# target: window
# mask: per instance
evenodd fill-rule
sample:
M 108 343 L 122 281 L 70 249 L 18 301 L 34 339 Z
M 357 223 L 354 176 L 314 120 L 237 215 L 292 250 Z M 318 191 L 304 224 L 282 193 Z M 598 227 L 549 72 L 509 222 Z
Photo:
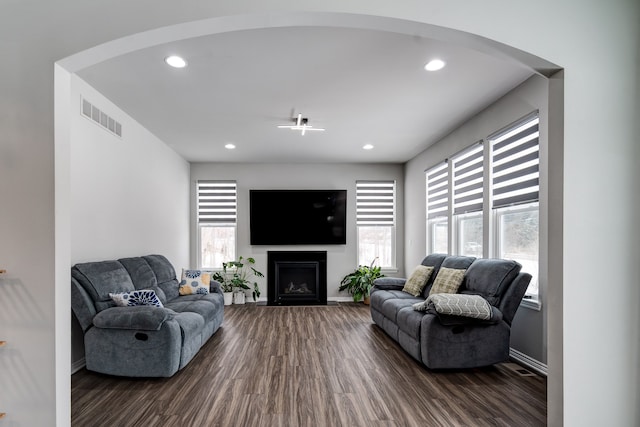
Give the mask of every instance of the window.
M 538 282 L 539 220 L 539 214 L 538 204 L 523 205 L 496 210 L 497 250 L 498 258 L 512 259 L 520 263 L 523 271 L 532 274 L 532 279 L 527 291 L 527 295 L 537 296 L 539 288 Z
M 456 248 L 455 253 L 462 255 L 478 257 L 483 257 L 483 212 L 484 178 L 483 174 L 484 150 L 482 142 L 475 144 L 457 155 L 452 160 L 453 186 L 452 190 L 453 212 L 455 224 Z
M 457 253 L 464 256 L 483 257 L 483 217 L 482 212 L 477 212 L 473 213 L 456 215 L 456 225 L 457 243 L 458 249 Z
M 446 161 L 439 164 L 426 172 L 426 199 L 427 221 L 427 253 L 448 253 L 448 237 L 449 171 L 448 164 Z
M 538 296 L 539 236 L 539 121 L 537 113 L 527 117 L 495 135 L 489 138 L 492 150 L 492 207 L 495 213 L 496 243 L 496 256 L 503 258 L 514 259 L 522 264 L 522 270 L 533 275 L 527 294 L 534 296 Z
M 237 206 L 236 183 L 228 181 L 197 181 L 197 210 L 198 232 L 198 263 L 200 268 L 222 268 L 222 263 L 227 261 L 234 260 L 236 256 L 236 224 Z
M 358 265 L 369 265 L 377 259 L 376 264 L 385 269 L 395 269 L 395 181 L 356 181 L 356 205 L 358 252 Z
M 537 299 L 539 287 L 539 117 L 536 111 L 426 171 L 427 253 L 451 253 L 476 257 L 488 256 L 515 260 L 522 264 L 522 271 L 533 275 L 527 293 L 532 300 Z

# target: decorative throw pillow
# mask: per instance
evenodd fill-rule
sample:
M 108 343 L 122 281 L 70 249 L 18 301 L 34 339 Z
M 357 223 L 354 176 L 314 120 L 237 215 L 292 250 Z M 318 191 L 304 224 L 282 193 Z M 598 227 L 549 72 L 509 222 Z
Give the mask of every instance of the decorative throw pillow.
M 208 294 L 210 285 L 211 275 L 209 272 L 205 272 L 201 270 L 193 270 L 183 269 L 179 290 L 179 295 L 204 294 Z
M 430 295 L 425 302 L 425 307 L 432 303 L 437 313 L 449 315 L 468 317 L 484 320 L 490 320 L 492 315 L 492 311 L 490 303 L 479 295 L 455 294 L 450 294 L 443 293 L 439 294 Z M 415 304 L 413 309 L 416 309 Z
M 402 291 L 410 294 L 414 296 L 420 295 L 430 277 L 432 273 L 434 268 L 426 266 L 420 265 L 415 268 L 415 269 L 407 281 L 406 281 Z
M 148 305 L 163 308 L 163 304 L 162 303 L 153 290 L 144 289 L 146 290 L 137 290 L 129 292 L 115 293 L 109 293 L 110 298 L 112 299 L 117 306 L 125 307 L 128 306 L 143 306 Z
M 445 267 L 441 267 L 435 279 L 429 295 L 440 293 L 457 293 L 458 290 L 463 280 L 466 269 L 453 269 Z

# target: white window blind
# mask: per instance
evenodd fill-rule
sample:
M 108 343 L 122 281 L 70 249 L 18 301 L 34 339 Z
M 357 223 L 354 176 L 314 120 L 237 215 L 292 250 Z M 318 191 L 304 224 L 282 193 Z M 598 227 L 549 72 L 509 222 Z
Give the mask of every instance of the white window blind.
M 483 209 L 483 188 L 484 184 L 483 175 L 483 167 L 484 157 L 483 146 L 481 143 L 477 143 L 452 159 L 453 169 L 453 215 L 482 211 Z
M 361 226 L 365 225 L 374 226 L 386 225 L 391 226 L 395 225 L 395 181 L 356 181 L 356 209 L 357 225 Z
M 427 218 L 430 219 L 447 216 L 448 214 L 449 192 L 449 172 L 448 163 L 445 161 L 431 169 L 426 171 L 427 204 L 426 202 L 427 214 Z
M 236 183 L 229 181 L 197 181 L 198 217 L 198 223 L 212 225 L 235 224 L 237 215 L 237 198 Z
M 539 195 L 539 120 L 537 112 L 490 138 L 492 150 L 492 188 L 493 208 L 497 208 L 538 201 Z

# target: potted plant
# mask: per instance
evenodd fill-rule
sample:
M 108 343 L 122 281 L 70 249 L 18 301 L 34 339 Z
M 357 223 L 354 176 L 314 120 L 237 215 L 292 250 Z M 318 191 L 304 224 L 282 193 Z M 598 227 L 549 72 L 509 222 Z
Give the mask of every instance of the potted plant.
M 222 272 L 218 272 L 214 273 L 213 278 L 219 282 L 225 295 L 225 303 L 227 306 L 227 294 L 231 295 L 235 291 L 242 291 L 251 289 L 250 284 L 253 288 L 252 293 L 255 302 L 260 296 L 259 284 L 253 279 L 259 277 L 264 277 L 263 273 L 257 270 L 253 266 L 255 263 L 255 259 L 250 257 L 245 259 L 241 256 L 235 261 L 224 262 Z
M 369 293 L 375 279 L 385 276 L 381 272 L 381 266 L 373 266 L 377 258 L 376 257 L 369 266 L 360 265 L 355 271 L 346 275 L 341 281 L 341 286 L 339 287 L 339 291 L 347 290 L 353 297 L 354 303 L 364 298 L 364 304 L 369 304 Z

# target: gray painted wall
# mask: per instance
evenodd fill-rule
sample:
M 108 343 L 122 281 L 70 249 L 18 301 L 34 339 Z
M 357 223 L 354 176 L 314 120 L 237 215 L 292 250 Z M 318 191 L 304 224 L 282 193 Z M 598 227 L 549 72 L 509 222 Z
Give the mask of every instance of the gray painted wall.
M 547 79 L 539 76 L 534 76 L 418 155 L 406 164 L 405 173 L 405 201 L 406 259 L 405 270 L 408 271 L 418 264 L 426 250 L 425 170 L 506 126 L 516 120 L 535 110 L 539 110 L 540 119 L 541 174 L 548 170 L 546 157 L 548 142 L 548 111 L 549 89 Z M 548 228 L 547 213 L 544 209 L 548 195 L 548 180 L 542 179 L 540 194 L 541 215 L 540 246 L 540 294 L 542 305 L 541 312 L 524 307 L 519 309 L 513 322 L 511 344 L 513 348 L 542 363 L 547 364 L 547 342 L 545 322 L 547 312 L 545 299 L 548 280 L 546 273 L 548 249 L 543 244 L 547 243 Z
M 399 219 L 396 232 L 397 236 L 397 264 L 402 275 L 404 262 L 404 229 L 402 225 L 403 209 L 403 166 L 399 164 L 225 164 L 194 163 L 191 167 L 192 212 L 191 217 L 191 260 L 194 267 L 197 261 L 196 211 L 195 184 L 197 180 L 214 179 L 237 181 L 238 201 L 237 254 L 246 257 L 256 258 L 256 268 L 266 274 L 267 270 L 267 250 L 327 250 L 327 279 L 328 283 L 327 296 L 329 300 L 338 300 L 349 299 L 349 293 L 337 291 L 342 277 L 357 267 L 357 259 L 355 193 L 355 180 L 395 180 L 397 184 L 397 215 Z M 250 246 L 249 241 L 249 189 L 347 189 L 347 245 L 274 246 Z M 266 297 L 266 278 L 260 283 L 263 301 Z

